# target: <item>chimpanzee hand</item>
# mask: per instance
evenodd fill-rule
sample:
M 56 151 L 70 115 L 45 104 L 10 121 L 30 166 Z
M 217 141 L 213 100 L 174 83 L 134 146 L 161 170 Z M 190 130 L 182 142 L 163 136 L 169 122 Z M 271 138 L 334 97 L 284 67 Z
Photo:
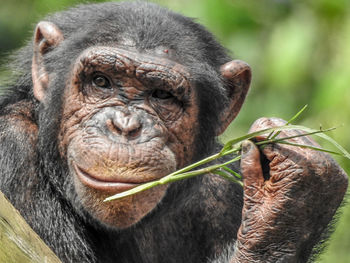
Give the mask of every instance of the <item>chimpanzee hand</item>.
M 244 182 L 244 204 L 242 216 L 242 223 L 239 230 L 233 262 L 306 262 L 314 245 L 318 243 L 340 204 L 346 191 L 348 180 L 346 174 L 328 154 L 307 148 L 303 148 L 281 144 L 272 144 L 265 147 L 259 152 L 258 148 L 251 142 L 244 142 L 241 166 Z M 256 121 L 250 131 L 255 131 L 285 124 L 283 120 L 272 118 L 263 118 Z M 291 140 L 292 142 L 317 146 L 317 144 L 308 137 L 299 137 Z M 285 137 L 300 134 L 300 131 L 282 131 L 278 137 Z

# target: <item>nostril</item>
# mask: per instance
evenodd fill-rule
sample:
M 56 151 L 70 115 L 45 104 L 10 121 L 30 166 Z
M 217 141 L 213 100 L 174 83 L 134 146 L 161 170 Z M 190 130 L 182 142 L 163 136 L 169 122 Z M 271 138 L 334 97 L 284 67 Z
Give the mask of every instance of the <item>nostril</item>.
M 139 135 L 141 131 L 141 126 L 140 124 L 137 128 L 136 125 L 133 129 L 128 132 L 128 136 L 131 137 L 135 137 Z
M 109 119 L 105 122 L 110 131 L 119 135 L 122 135 L 126 137 L 135 137 L 139 135 L 141 131 L 142 127 L 141 123 L 138 117 L 128 114 L 128 115 L 121 113 L 116 113 L 113 119 Z
M 106 127 L 107 125 L 108 129 L 114 133 L 118 133 L 116 134 L 120 135 L 122 134 L 122 130 L 117 126 L 113 124 L 115 123 L 110 119 L 109 118 L 106 122 Z

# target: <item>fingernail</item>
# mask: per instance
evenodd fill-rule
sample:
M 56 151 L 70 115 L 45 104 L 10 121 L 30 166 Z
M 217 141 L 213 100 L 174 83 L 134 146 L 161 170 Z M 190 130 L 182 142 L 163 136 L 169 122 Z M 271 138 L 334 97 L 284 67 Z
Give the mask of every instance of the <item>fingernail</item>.
M 247 140 L 243 142 L 242 145 L 242 154 L 244 155 L 248 153 L 251 149 L 252 147 L 252 143 L 249 141 Z

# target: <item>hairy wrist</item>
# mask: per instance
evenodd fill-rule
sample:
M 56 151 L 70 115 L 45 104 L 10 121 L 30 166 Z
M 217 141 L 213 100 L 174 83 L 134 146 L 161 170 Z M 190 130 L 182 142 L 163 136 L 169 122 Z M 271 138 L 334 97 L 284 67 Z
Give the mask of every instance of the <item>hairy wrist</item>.
M 263 262 L 267 263 L 270 262 L 282 262 L 286 263 L 293 262 L 298 262 L 296 254 L 294 247 L 283 244 L 267 244 L 264 246 L 259 246 L 251 247 L 246 245 L 239 240 L 235 244 L 235 248 L 233 257 L 230 263 Z

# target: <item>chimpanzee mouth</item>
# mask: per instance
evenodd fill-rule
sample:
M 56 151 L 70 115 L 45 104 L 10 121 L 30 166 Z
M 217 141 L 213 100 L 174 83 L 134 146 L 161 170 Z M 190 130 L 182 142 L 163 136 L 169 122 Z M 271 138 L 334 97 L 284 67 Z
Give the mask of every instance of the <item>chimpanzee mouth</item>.
M 116 193 L 126 191 L 131 189 L 139 185 L 140 185 L 140 183 L 128 182 L 121 182 L 114 180 L 102 180 L 92 174 L 87 172 L 74 163 L 73 164 L 73 165 L 75 173 L 80 181 L 81 182 L 88 187 L 103 191 L 113 192 Z

